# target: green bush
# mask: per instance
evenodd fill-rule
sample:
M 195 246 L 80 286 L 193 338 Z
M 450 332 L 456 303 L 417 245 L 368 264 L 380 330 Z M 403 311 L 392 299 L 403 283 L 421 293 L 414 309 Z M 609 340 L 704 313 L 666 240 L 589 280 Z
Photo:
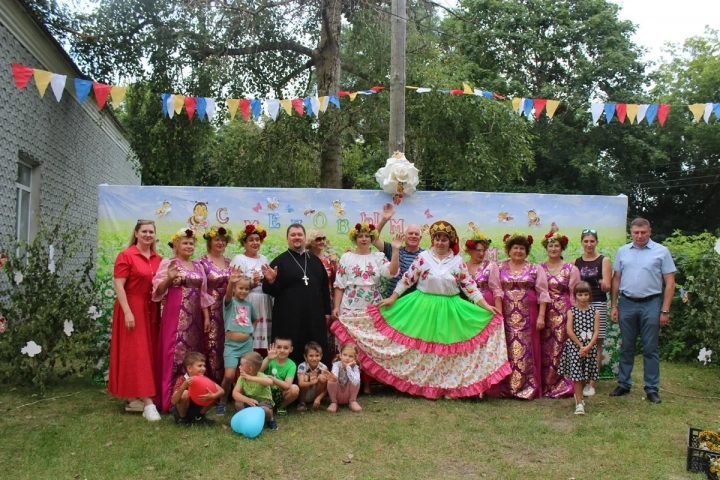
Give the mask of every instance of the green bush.
M 0 283 L 0 315 L 6 318 L 6 331 L 0 334 L 0 381 L 15 385 L 32 384 L 42 392 L 53 382 L 72 374 L 78 374 L 92 368 L 99 357 L 98 337 L 99 332 L 95 316 L 91 313 L 96 294 L 91 274 L 93 267 L 93 250 L 83 243 L 84 233 L 68 225 L 63 214 L 56 224 L 49 228 L 43 225 L 33 241 L 29 244 L 8 239 L 0 242 L 0 249 L 9 257 L 1 272 Z M 32 357 L 20 351 L 32 340 L 43 349 Z M 76 257 L 82 250 L 89 251 L 88 259 L 81 263 Z M 72 331 L 66 334 L 66 321 L 72 321 Z M 51 251 L 55 251 L 51 262 Z
M 662 243 L 669 248 L 677 267 L 676 280 L 676 294 L 672 304 L 670 325 L 662 329 L 661 342 L 661 356 L 668 360 L 682 361 L 697 360 L 700 349 L 704 347 L 720 355 L 720 256 L 713 250 L 718 237 L 708 233 L 692 236 L 684 236 L 677 231 Z M 680 291 L 687 291 L 686 302 Z

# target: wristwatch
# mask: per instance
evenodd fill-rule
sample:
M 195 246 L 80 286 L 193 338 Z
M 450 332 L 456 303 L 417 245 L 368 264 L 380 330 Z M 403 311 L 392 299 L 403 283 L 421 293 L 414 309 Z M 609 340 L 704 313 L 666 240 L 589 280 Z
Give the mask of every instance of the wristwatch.
M 668 314 L 669 316 L 670 311 L 668 310 L 661 310 L 661 314 Z

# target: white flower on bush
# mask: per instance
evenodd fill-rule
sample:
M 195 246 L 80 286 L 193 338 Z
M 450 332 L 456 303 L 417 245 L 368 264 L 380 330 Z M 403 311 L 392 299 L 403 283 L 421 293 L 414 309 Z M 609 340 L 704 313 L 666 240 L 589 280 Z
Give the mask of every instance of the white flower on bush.
M 37 344 L 33 341 L 28 341 L 30 342 L 27 342 L 26 346 L 21 349 L 21 353 L 26 355 L 30 357 L 33 357 L 38 354 L 42 351 L 42 347 Z
M 704 347 L 699 351 L 698 360 L 704 363 L 704 365 L 708 365 L 706 364 L 712 361 L 711 360 L 712 350 L 709 350 Z
M 376 180 L 385 192 L 393 195 L 399 193 L 398 184 L 402 182 L 402 193 L 410 195 L 414 193 L 419 183 L 419 171 L 414 165 L 406 159 L 403 153 L 397 152 L 386 161 L 385 167 L 378 169 L 375 175 Z
M 73 322 L 69 320 L 65 320 L 67 321 L 64 321 L 64 332 L 68 337 L 71 336 L 71 335 L 74 330 Z
M 16 271 L 14 275 L 14 280 L 17 286 L 18 285 L 23 281 L 23 275 L 20 271 Z
M 88 313 L 93 320 L 95 320 L 100 317 L 102 316 L 102 312 L 98 310 L 99 309 L 95 306 L 90 306 L 88 310 Z

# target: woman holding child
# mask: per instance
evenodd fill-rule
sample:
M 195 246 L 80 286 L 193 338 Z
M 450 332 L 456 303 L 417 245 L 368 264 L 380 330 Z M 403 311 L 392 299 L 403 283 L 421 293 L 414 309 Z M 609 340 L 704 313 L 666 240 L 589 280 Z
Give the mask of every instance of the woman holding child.
M 199 260 L 191 260 L 197 241 L 197 234 L 189 229 L 182 229 L 172 235 L 170 244 L 176 256 L 162 261 L 153 280 L 153 300 L 157 302 L 165 301 L 161 320 L 159 345 L 156 362 L 156 402 L 164 412 L 170 410 L 173 381 L 179 376 L 184 374 L 183 360 L 187 351 L 202 351 L 205 332 L 209 331 L 210 326 L 209 307 L 213 306 L 214 298 L 207 293 L 207 281 L 204 268 Z

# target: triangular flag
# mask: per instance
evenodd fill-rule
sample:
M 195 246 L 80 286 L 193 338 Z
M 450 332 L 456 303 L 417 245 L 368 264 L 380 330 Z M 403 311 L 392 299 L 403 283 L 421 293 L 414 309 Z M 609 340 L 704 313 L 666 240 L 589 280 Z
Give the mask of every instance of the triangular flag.
M 262 100 L 260 99 L 252 99 L 250 102 L 251 106 L 251 110 L 254 117 L 256 121 L 258 120 L 261 114 L 262 108 Z
M 328 103 L 328 97 L 326 96 L 322 96 L 318 98 L 319 102 L 320 111 L 324 113 L 326 111 Z
M 184 96 L 182 95 L 177 95 L 177 94 L 173 96 L 173 100 L 174 112 L 179 115 L 181 113 L 185 100 Z
M 627 111 L 627 104 L 622 103 L 618 103 L 617 105 L 616 103 L 616 114 L 620 122 L 623 123 L 626 117 Z
M 281 105 L 286 112 L 288 116 L 292 116 L 292 101 L 289 99 L 285 99 L 283 100 L 279 100 L 280 105 Z
M 453 95 L 462 95 L 464 93 L 463 90 L 459 89 L 451 89 L 449 93 Z
M 661 127 L 664 126 L 665 122 L 671 106 L 670 104 L 660 104 L 658 107 L 657 117 Z
M 196 102 L 196 109 L 198 117 L 201 122 L 203 121 L 205 116 L 207 107 L 207 103 L 205 97 L 197 97 Z
M 47 71 L 43 70 L 35 69 L 33 73 L 34 78 L 39 92 L 42 99 L 52 77 L 54 73 Z
M 638 108 L 637 118 L 637 122 L 638 124 L 645 118 L 649 105 L 647 104 L 640 104 Z
M 382 86 L 374 86 L 369 89 L 375 92 L 378 92 L 386 88 Z
M 420 87 L 406 85 L 406 89 L 415 89 L 415 90 L 419 88 Z
M 112 86 L 110 92 L 111 97 L 113 106 L 116 110 L 120 104 L 124 99 L 126 95 L 127 87 L 123 86 Z
M 18 90 L 22 90 L 26 86 L 30 79 L 33 75 L 34 69 L 25 66 L 17 63 L 12 63 L 12 70 L 16 86 Z
M 350 94 L 350 92 L 348 91 L 341 91 L 337 93 L 337 96 L 340 97 L 345 96 L 349 96 Z
M 473 89 L 473 94 L 476 96 L 483 96 L 484 92 L 481 90 L 477 89 Z
M 303 99 L 299 98 L 296 98 L 291 101 L 293 107 L 301 118 L 304 114 L 304 108 Z
M 646 113 L 646 117 L 647 119 L 648 125 L 652 125 L 652 123 L 654 120 L 658 112 L 658 104 L 652 104 L 648 106 Z
M 239 106 L 241 113 L 243 117 L 246 121 L 249 121 L 250 115 L 250 100 L 246 99 L 240 99 L 239 102 Z
M 713 113 L 715 114 L 716 118 L 716 119 L 720 119 L 720 103 L 714 103 L 713 106 Z
M 232 121 L 235 117 L 238 109 L 240 99 L 227 98 L 225 102 L 228 108 L 230 115 Z
M 207 104 L 206 111 L 206 115 L 208 119 L 208 121 L 212 121 L 216 113 L 216 103 L 214 98 L 206 97 L 205 96 L 206 106 Z
M 168 115 L 171 120 L 174 117 L 175 113 L 175 106 L 174 104 L 175 96 L 171 94 L 167 94 L 168 98 L 166 102 L 166 106 L 168 110 Z
M 699 122 L 700 117 L 702 116 L 705 110 L 705 104 L 699 103 L 694 104 L 688 105 L 689 110 L 692 112 L 694 119 L 695 123 Z
M 280 103 L 278 99 L 269 99 L 267 100 L 266 101 L 266 106 L 269 114 L 273 121 L 276 121 L 278 115 Z
M 167 116 L 168 114 L 168 100 L 172 95 L 168 93 L 162 93 L 161 96 L 162 103 L 163 109 L 163 116 Z
M 308 116 L 312 117 L 313 115 L 311 97 L 306 97 L 302 100 L 306 111 L 307 111 L 308 115 Z
M 101 109 L 105 106 L 106 102 L 111 90 L 112 86 L 110 85 L 104 84 L 97 82 L 93 82 L 93 90 L 99 109 Z
M 437 91 L 441 93 L 450 93 L 451 91 L 452 90 L 442 89 L 438 89 Z
M 548 100 L 546 106 L 546 113 L 549 118 L 552 119 L 561 101 L 557 100 Z
M 463 93 L 466 94 L 474 95 L 475 92 L 474 91 L 467 83 L 463 83 Z
M 420 87 L 416 89 L 417 93 L 424 93 L 429 92 L 433 89 L 430 88 Z
M 637 104 L 627 104 L 626 111 L 627 109 L 627 116 L 630 124 L 632 124 L 635 120 L 639 112 L 639 105 Z
M 547 99 L 533 99 L 533 106 L 535 110 L 535 114 L 534 114 L 536 119 L 539 118 L 541 114 L 547 103 Z
M 350 93 L 349 97 L 352 103 L 353 100 L 354 101 L 357 96 L 358 93 L 356 92 L 352 92 L 354 93 Z
M 706 123 L 709 123 L 710 116 L 712 115 L 713 108 L 713 104 L 711 103 L 706 103 L 704 112 L 703 117 Z
M 89 94 L 90 90 L 92 87 L 92 81 L 76 78 L 74 80 L 74 84 L 79 103 L 82 105 Z
M 596 124 L 598 122 L 599 118 L 602 113 L 604 109 L 604 104 L 602 103 L 591 103 L 591 111 L 593 124 Z
M 55 73 L 52 78 L 50 82 L 51 87 L 57 101 L 60 102 L 64 89 L 67 77 L 66 75 L 62 75 Z
M 189 96 L 185 96 L 184 101 L 185 108 L 189 119 L 192 119 L 194 115 L 196 107 L 197 101 L 196 97 Z
M 318 97 L 314 96 L 310 97 L 311 105 L 311 109 L 313 113 L 316 117 L 319 115 L 320 105 Z
M 337 95 L 332 95 L 328 97 L 328 99 L 329 103 L 333 103 L 339 110 L 340 108 L 340 103 L 339 99 Z
M 614 103 L 606 103 L 604 109 L 606 119 L 606 123 L 610 123 L 615 113 L 616 108 L 616 104 Z
M 513 111 L 518 112 L 519 112 L 522 99 L 519 97 L 514 97 L 512 100 Z
M 506 98 L 489 91 L 483 91 L 482 94 L 483 97 L 488 98 L 495 98 L 504 100 Z
M 533 105 L 533 99 L 527 98 L 525 98 L 523 103 L 523 112 L 529 120 L 531 118 Z

